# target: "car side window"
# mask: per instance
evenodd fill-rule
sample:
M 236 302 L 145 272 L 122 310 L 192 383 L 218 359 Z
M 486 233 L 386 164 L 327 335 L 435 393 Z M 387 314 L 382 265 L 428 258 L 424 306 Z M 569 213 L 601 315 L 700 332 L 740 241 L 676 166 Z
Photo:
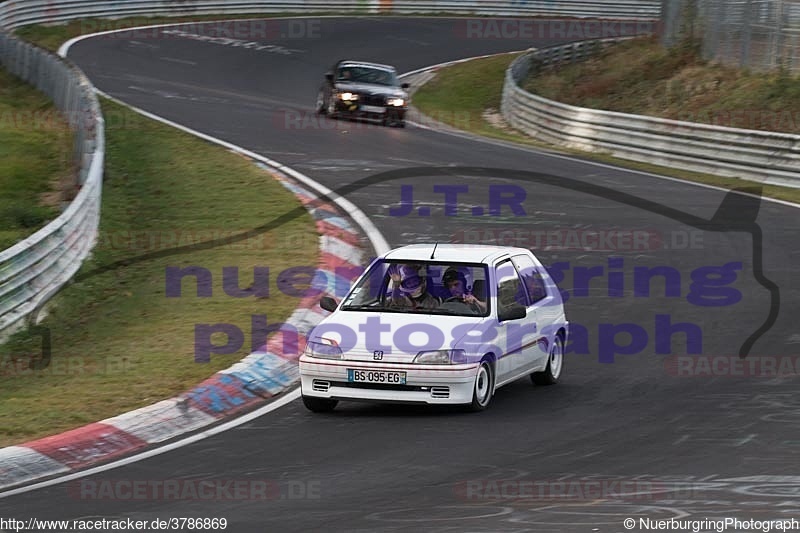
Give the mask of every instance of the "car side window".
M 340 67 L 337 72 L 337 80 L 342 81 L 348 81 L 352 80 L 353 76 L 352 68 L 346 67 Z
M 510 261 L 505 261 L 496 267 L 496 273 L 497 285 L 496 290 L 498 305 L 498 311 L 509 308 L 515 305 L 527 306 L 527 299 L 523 285 L 516 270 Z
M 547 296 L 546 284 L 541 274 L 540 270 L 529 256 L 525 255 L 517 255 L 511 258 L 511 260 L 521 276 L 531 305 L 543 299 Z

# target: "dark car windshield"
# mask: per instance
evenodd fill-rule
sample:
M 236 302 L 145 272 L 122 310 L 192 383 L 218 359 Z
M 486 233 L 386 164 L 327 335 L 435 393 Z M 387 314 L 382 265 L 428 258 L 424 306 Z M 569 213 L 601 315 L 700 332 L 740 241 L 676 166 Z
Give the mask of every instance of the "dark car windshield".
M 345 66 L 338 69 L 336 80 L 338 82 L 349 82 L 364 83 L 388 86 L 398 86 L 399 83 L 395 73 L 389 70 L 362 66 Z
M 486 282 L 487 278 L 487 265 L 479 264 L 430 262 L 420 261 L 380 261 L 375 262 L 365 275 L 351 290 L 340 309 L 347 311 L 392 312 L 460 316 L 488 316 L 490 308 Z

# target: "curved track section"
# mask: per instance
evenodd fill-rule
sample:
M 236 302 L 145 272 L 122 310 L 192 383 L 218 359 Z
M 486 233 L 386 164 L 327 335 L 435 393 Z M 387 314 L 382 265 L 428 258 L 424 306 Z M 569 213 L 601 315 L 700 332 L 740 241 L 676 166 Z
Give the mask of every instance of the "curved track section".
M 97 517 L 148 520 L 178 517 L 226 517 L 231 531 L 299 530 L 622 531 L 624 519 L 789 518 L 800 513 L 796 459 L 800 446 L 800 403 L 797 398 L 798 212 L 790 206 L 527 149 L 451 136 L 420 128 L 390 129 L 351 123 L 322 124 L 312 115 L 315 93 L 323 72 L 338 58 L 353 57 L 395 64 L 402 72 L 458 58 L 554 43 L 553 38 L 536 41 L 458 38 L 459 20 L 436 18 L 311 19 L 320 27 L 315 37 L 268 41 L 288 52 L 249 49 L 173 33 L 91 39 L 78 43 L 69 54 L 102 90 L 139 107 L 285 163 L 338 191 L 370 215 L 391 245 L 434 240 L 475 242 L 497 236 L 537 250 L 544 263 L 563 272 L 569 318 L 576 326 L 561 385 L 537 389 L 524 379 L 500 389 L 490 410 L 475 416 L 451 409 L 343 404 L 330 416 L 313 416 L 297 402 L 235 429 L 181 449 L 85 479 L 0 500 L 0 515 L 57 518 Z M 123 489 L 135 481 L 153 487 L 202 481 L 242 483 L 245 493 L 221 492 L 207 499 L 187 493 L 168 496 L 152 487 L 137 495 Z M 772 363 L 789 374 L 781 377 L 756 377 Z M 444 186 L 468 187 L 453 201 L 441 192 Z M 661 273 L 642 284 L 645 272 Z M 723 278 L 710 274 L 726 264 Z

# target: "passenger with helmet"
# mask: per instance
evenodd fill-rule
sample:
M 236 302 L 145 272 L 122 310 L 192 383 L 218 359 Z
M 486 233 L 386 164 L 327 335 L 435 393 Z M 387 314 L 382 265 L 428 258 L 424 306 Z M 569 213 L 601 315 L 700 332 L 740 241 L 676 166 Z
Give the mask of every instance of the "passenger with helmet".
M 483 315 L 487 309 L 487 304 L 476 297 L 467 291 L 468 284 L 466 276 L 461 270 L 455 267 L 451 267 L 443 274 L 442 283 L 449 291 L 451 296 L 444 302 L 453 301 L 460 301 L 469 306 L 476 312 Z
M 389 270 L 390 275 L 393 286 L 391 295 L 389 299 L 389 307 L 410 307 L 414 309 L 433 309 L 438 308 L 441 302 L 427 291 L 427 284 L 425 278 L 420 276 L 417 268 L 410 265 L 392 265 Z

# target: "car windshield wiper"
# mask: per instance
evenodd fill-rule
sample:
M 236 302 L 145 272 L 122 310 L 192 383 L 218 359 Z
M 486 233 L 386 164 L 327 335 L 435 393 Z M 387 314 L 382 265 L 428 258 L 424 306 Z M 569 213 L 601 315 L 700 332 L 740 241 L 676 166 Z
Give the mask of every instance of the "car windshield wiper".
M 372 304 L 360 304 L 358 305 L 347 305 L 341 308 L 344 310 L 363 310 L 367 309 L 372 310 L 383 310 L 383 307 L 378 305 Z
M 450 315 L 457 316 L 461 315 L 456 315 L 450 310 L 443 309 L 437 308 L 432 309 L 419 309 L 415 312 L 422 314 Z

